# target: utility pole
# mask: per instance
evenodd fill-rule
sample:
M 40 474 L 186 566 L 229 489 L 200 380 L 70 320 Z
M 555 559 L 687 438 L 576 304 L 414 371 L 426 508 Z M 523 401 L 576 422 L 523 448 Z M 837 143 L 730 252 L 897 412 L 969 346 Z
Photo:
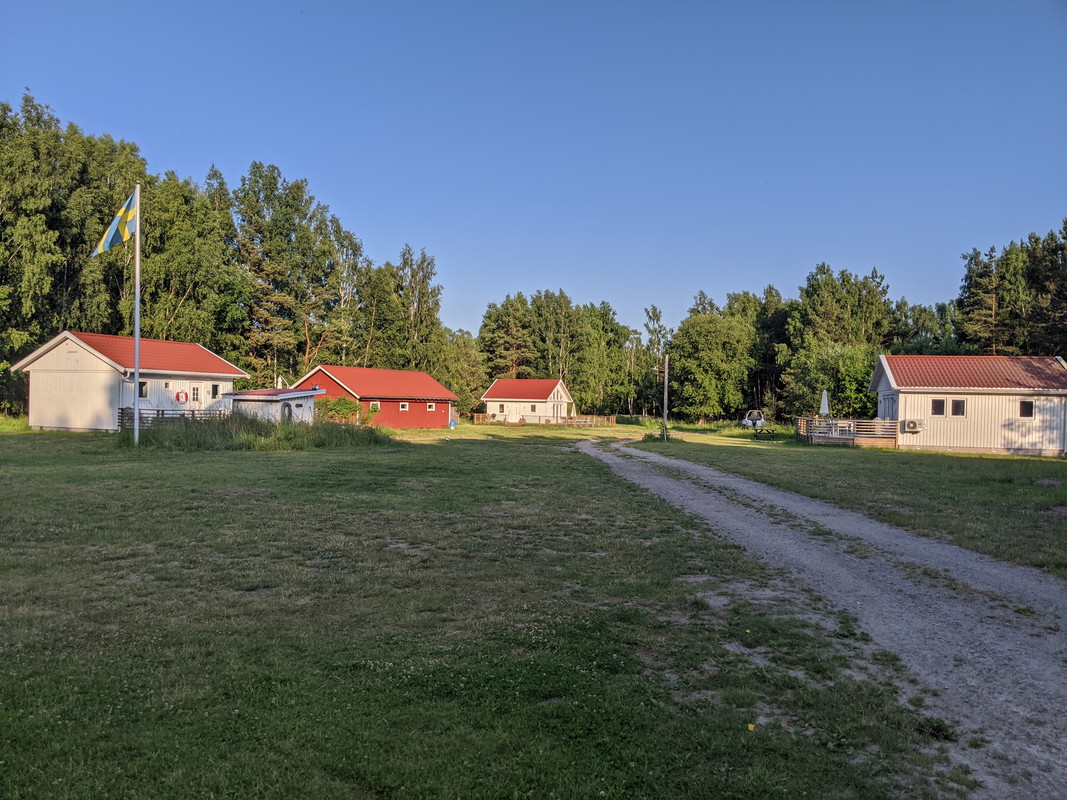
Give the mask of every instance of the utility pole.
M 668 384 L 669 354 L 665 352 L 664 361 L 664 375 L 663 398 L 663 434 L 664 442 L 668 441 L 667 422 L 668 396 Z

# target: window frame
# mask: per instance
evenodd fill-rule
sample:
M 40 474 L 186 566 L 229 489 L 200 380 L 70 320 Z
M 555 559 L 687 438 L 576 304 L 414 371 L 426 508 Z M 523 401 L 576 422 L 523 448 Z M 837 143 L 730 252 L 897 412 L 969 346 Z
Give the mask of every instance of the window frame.
M 190 398 L 192 402 L 200 402 L 200 386 L 195 384 L 191 386 L 190 393 Z
M 1035 404 L 1033 400 L 1019 400 L 1019 419 L 1035 419 Z M 1029 413 L 1024 413 L 1027 406 Z
M 373 412 L 377 412 L 381 410 L 381 401 L 369 401 L 368 408 L 369 406 L 369 411 Z
M 945 398 L 931 398 L 930 416 L 943 418 L 947 416 L 947 404 Z
M 409 403 L 402 400 L 399 404 L 399 411 L 404 412 L 409 411 Z
M 426 407 L 427 412 L 434 412 L 436 408 L 436 404 L 432 402 L 427 402 Z
M 950 416 L 953 418 L 966 418 L 966 399 L 952 399 L 950 403 Z M 959 409 L 957 414 L 957 408 Z
M 140 380 L 138 386 L 138 399 L 149 399 L 149 385 L 150 381 L 146 380 Z

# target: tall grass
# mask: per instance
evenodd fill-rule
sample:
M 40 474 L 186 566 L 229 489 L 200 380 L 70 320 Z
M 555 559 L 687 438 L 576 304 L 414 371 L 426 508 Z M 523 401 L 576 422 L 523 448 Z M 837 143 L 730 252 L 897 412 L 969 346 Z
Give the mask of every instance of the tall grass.
M 218 451 L 239 450 L 262 451 L 297 451 L 328 448 L 357 447 L 377 447 L 391 443 L 392 439 L 377 429 L 367 427 L 326 422 L 317 422 L 311 425 L 303 424 L 276 423 L 241 414 L 233 414 L 225 417 L 199 420 L 185 419 L 148 427 L 140 431 L 139 446 L 151 450 L 174 451 Z M 127 449 L 134 447 L 132 430 L 122 430 L 117 437 L 117 446 Z

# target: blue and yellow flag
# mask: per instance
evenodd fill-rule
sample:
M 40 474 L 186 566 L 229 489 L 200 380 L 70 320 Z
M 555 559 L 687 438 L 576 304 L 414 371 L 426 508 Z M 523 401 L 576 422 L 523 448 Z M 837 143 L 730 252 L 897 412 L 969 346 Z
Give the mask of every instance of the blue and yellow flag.
M 133 236 L 137 226 L 137 210 L 135 202 L 136 191 L 119 210 L 116 216 L 98 244 L 91 257 L 103 253 L 112 246 L 128 240 Z

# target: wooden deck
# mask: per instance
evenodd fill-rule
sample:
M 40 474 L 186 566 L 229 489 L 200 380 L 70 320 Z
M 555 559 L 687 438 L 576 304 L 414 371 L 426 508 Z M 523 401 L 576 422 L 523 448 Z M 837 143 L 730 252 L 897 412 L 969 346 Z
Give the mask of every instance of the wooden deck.
M 524 425 L 555 425 L 567 427 L 607 427 L 616 425 L 616 416 L 583 415 L 570 417 L 563 417 L 553 420 L 545 420 L 539 423 L 528 422 L 523 418 L 514 422 L 506 422 L 495 418 L 495 415 L 481 414 L 472 414 L 472 420 L 475 425 L 491 424 L 511 426 Z
M 897 448 L 900 422 L 896 420 L 866 420 L 838 419 L 818 417 L 804 417 L 796 419 L 796 436 L 798 440 L 813 444 L 825 444 L 864 447 Z
M 171 425 L 178 424 L 186 420 L 200 420 L 215 419 L 229 415 L 230 411 L 213 411 L 145 409 L 139 409 L 139 427 L 144 428 L 154 425 Z M 119 409 L 118 422 L 120 429 L 132 429 L 134 420 L 132 407 L 124 407 Z

